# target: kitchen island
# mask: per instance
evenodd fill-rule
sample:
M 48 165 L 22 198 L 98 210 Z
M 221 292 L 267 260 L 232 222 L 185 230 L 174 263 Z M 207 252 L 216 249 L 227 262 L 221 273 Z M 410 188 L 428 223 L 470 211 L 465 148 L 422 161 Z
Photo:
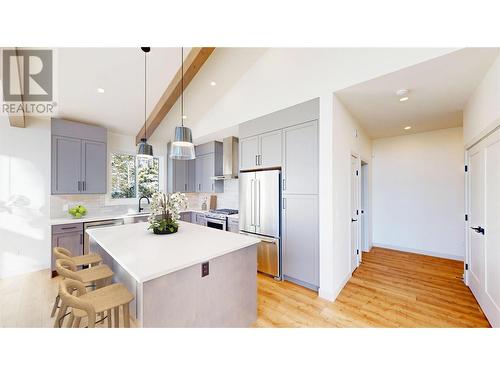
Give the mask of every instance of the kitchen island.
M 178 233 L 168 235 L 155 235 L 147 229 L 149 223 L 141 223 L 86 230 L 90 238 L 90 250 L 103 256 L 103 261 L 115 272 L 114 281 L 123 283 L 135 297 L 130 306 L 131 315 L 135 318 L 138 325 L 144 327 L 247 327 L 255 323 L 257 312 L 257 240 L 254 238 L 180 221 Z

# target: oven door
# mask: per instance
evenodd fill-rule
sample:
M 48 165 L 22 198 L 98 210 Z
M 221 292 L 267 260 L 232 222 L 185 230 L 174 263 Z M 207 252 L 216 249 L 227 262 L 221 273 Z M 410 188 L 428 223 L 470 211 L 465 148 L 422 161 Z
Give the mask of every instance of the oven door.
M 206 222 L 207 222 L 206 226 L 212 228 L 221 230 L 226 231 L 226 220 L 217 219 L 208 217 L 206 217 Z

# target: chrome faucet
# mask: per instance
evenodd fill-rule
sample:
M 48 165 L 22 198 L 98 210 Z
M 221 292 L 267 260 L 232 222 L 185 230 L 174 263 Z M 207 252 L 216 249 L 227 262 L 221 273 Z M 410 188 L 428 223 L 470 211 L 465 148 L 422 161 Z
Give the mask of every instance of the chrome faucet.
M 148 204 L 150 204 L 150 201 L 148 197 L 144 196 L 142 196 L 139 200 L 139 207 L 138 209 L 139 213 L 145 209 L 141 207 L 141 203 L 142 199 L 146 199 Z

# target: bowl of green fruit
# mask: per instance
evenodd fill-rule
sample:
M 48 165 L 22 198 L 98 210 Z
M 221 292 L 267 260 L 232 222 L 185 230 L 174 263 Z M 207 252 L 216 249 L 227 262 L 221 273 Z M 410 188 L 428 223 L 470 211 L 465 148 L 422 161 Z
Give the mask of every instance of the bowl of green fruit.
M 80 205 L 76 205 L 68 210 L 68 213 L 72 215 L 73 217 L 78 218 L 78 219 L 83 217 L 87 212 L 87 210 L 84 206 Z

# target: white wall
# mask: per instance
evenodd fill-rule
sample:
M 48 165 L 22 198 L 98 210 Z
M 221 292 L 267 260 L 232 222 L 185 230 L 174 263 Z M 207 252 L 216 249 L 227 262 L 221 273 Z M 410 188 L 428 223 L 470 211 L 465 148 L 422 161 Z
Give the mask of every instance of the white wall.
M 377 246 L 403 250 L 455 259 L 463 259 L 465 254 L 464 225 L 464 172 L 463 129 L 460 127 L 402 136 L 378 139 L 373 141 L 373 178 L 372 182 L 373 196 L 373 245 Z
M 320 296 L 332 300 L 337 296 L 340 276 L 334 276 L 335 253 L 345 250 L 341 248 L 348 240 L 348 234 L 336 229 L 339 237 L 334 237 L 334 217 L 341 216 L 333 200 L 334 188 L 333 171 L 334 149 L 342 146 L 343 138 L 333 138 L 333 92 L 370 79 L 453 51 L 453 49 L 385 48 L 275 48 L 264 50 L 218 48 L 210 58 L 186 90 L 185 100 L 188 117 L 186 123 L 192 130 L 195 139 L 233 127 L 238 124 L 314 98 L 320 97 L 320 112 L 319 131 L 320 135 L 319 154 L 320 158 L 319 205 L 323 208 L 320 212 Z M 173 128 L 179 121 L 178 102 L 152 138 L 166 141 L 173 136 Z M 244 70 L 233 75 L 238 78 L 234 84 L 210 87 L 209 82 L 222 80 L 239 66 L 237 61 L 246 61 L 244 53 L 248 53 L 251 64 L 246 65 Z M 341 168 L 335 177 L 347 180 L 346 169 Z M 338 196 L 337 203 L 346 198 Z M 204 102 L 212 103 L 208 108 Z
M 48 268 L 50 264 L 50 248 L 51 244 L 49 224 L 50 170 L 50 119 L 27 118 L 27 128 L 18 128 L 10 127 L 7 116 L 0 116 L 0 278 L 12 276 L 23 273 Z
M 334 245 L 333 249 L 334 279 L 334 295 L 337 295 L 351 276 L 351 250 L 350 223 L 351 213 L 350 209 L 351 177 L 351 155 L 359 155 L 361 159 L 368 163 L 369 185 L 371 187 L 371 174 L 372 164 L 371 160 L 372 148 L 372 142 L 365 132 L 335 95 L 333 101 L 333 138 L 334 142 L 333 153 L 333 203 L 335 208 L 333 221 L 334 227 L 333 239 Z M 368 230 L 371 234 L 371 211 L 368 207 Z
M 500 125 L 500 55 L 492 65 L 475 91 L 466 104 L 463 112 L 464 132 L 464 141 L 467 146 L 478 140 L 488 132 Z

